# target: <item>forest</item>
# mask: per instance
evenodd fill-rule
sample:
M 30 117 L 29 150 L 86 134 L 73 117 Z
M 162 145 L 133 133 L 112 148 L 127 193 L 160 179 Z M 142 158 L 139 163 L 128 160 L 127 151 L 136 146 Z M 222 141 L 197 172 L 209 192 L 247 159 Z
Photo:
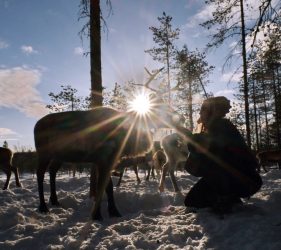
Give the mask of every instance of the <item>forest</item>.
M 108 90 L 102 84 L 102 78 L 100 50 L 101 44 L 101 30 L 106 24 L 106 19 L 101 9 L 99 1 L 85 1 L 80 2 L 80 18 L 90 18 L 80 32 L 81 37 L 90 38 L 90 51 L 88 55 L 91 59 L 91 94 L 85 98 L 77 96 L 77 90 L 68 85 L 63 85 L 60 93 L 49 93 L 52 103 L 46 106 L 52 112 L 83 109 L 90 107 L 103 105 L 109 106 L 122 110 L 126 110 L 128 105 L 125 100 L 139 89 L 144 87 L 149 91 L 163 97 L 165 101 L 186 118 L 185 126 L 192 131 L 196 126 L 196 117 L 199 111 L 200 104 L 198 100 L 198 95 L 202 99 L 212 96 L 214 93 L 207 93 L 205 89 L 210 83 L 208 78 L 215 67 L 210 65 L 206 59 L 206 54 L 212 49 L 218 48 L 229 40 L 234 41 L 225 62 L 225 68 L 234 59 L 241 61 L 232 77 L 239 76 L 238 93 L 232 103 L 232 108 L 228 118 L 237 126 L 251 148 L 256 151 L 274 149 L 279 149 L 281 145 L 281 100 L 280 65 L 281 48 L 280 39 L 281 35 L 280 24 L 280 4 L 270 0 L 262 1 L 256 6 L 252 6 L 246 1 L 223 1 L 213 0 L 205 1 L 205 4 L 214 6 L 213 17 L 200 25 L 210 32 L 210 40 L 204 51 L 190 50 L 188 43 L 179 48 L 175 45 L 181 31 L 178 27 L 174 27 L 172 22 L 174 17 L 165 12 L 157 18 L 158 25 L 149 27 L 155 46 L 144 51 L 149 54 L 159 65 L 159 69 L 153 71 L 154 75 L 146 68 L 149 79 L 146 84 L 140 84 L 133 81 L 118 83 L 116 82 L 112 90 Z M 255 9 L 259 14 L 257 19 L 253 20 L 250 13 Z M 110 11 L 112 7 L 110 1 L 106 1 Z M 156 81 L 159 86 L 154 86 Z
M 12 153 L 9 140 L 5 140 L 0 150 L 1 186 L 0 196 L 2 203 L 0 207 L 0 249 L 82 249 L 189 249 L 281 249 L 280 233 L 281 185 L 281 28 L 281 2 L 277 0 L 204 0 L 208 19 L 199 24 L 208 34 L 208 41 L 203 49 L 195 48 L 188 43 L 178 46 L 183 26 L 175 25 L 177 17 L 165 10 L 158 16 L 150 16 L 152 25 L 146 27 L 153 42 L 143 52 L 157 65 L 153 68 L 142 65 L 146 77 L 142 83 L 136 80 L 114 81 L 110 89 L 104 81 L 102 39 L 109 33 L 108 18 L 115 12 L 112 0 L 80 0 L 78 4 L 78 22 L 82 23 L 82 29 L 76 33 L 89 47 L 87 51 L 82 51 L 90 65 L 90 82 L 83 87 L 89 89 L 89 94 L 81 95 L 71 82 L 60 82 L 56 91 L 48 91 L 49 102 L 44 104 L 48 114 L 36 121 L 33 131 L 36 150 L 24 146 L 15 147 Z M 234 63 L 235 69 L 229 81 L 238 79 L 234 97 L 230 101 L 210 91 L 211 77 L 216 67 L 209 62 L 208 56 L 210 52 L 223 48 L 229 48 L 221 72 Z M 221 137 L 220 126 L 216 137 L 207 137 L 211 129 L 205 106 L 207 100 L 223 100 L 224 104 L 219 111 L 221 120 L 232 129 Z M 255 156 L 262 152 L 277 152 L 272 164 L 267 161 L 262 169 Z M 148 111 L 152 100 L 156 103 L 154 113 Z M 225 148 L 211 148 L 217 142 Z M 197 133 L 199 124 L 206 127 Z M 0 40 L 0 47 L 9 47 Z M 54 18 L 58 13 L 49 10 Z M 149 170 L 155 170 L 149 179 Z M 25 47 L 26 50 L 32 51 L 32 47 Z M 144 98 L 137 103 L 139 96 Z M 190 4 L 196 1 L 185 1 Z M 265 158 L 273 155 L 265 154 Z

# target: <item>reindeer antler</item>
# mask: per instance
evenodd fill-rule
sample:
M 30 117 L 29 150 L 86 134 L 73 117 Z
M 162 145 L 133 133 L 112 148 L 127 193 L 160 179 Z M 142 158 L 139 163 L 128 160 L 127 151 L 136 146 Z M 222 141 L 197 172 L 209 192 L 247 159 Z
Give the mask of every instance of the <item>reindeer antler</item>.
M 145 88 L 149 89 L 154 92 L 157 92 L 157 90 L 150 87 L 149 85 L 155 78 L 164 68 L 164 67 L 161 68 L 154 71 L 153 73 L 149 71 L 145 66 L 144 68 L 147 73 L 148 73 L 149 77 L 149 78 L 146 83 L 142 84 L 139 84 L 133 83 L 133 85 L 145 87 Z

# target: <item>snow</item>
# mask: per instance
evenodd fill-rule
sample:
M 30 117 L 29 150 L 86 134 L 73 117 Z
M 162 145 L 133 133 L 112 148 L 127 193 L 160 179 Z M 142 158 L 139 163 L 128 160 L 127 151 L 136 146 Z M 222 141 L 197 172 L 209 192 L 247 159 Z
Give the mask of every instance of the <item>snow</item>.
M 50 207 L 51 212 L 47 214 L 41 214 L 36 210 L 39 203 L 36 178 L 26 174 L 21 177 L 23 188 L 16 188 L 13 175 L 9 190 L 0 190 L 0 249 L 47 249 L 51 250 L 68 249 L 124 249 L 128 250 L 135 249 L 230 249 L 248 250 L 265 249 L 277 250 L 281 249 L 281 170 L 272 169 L 267 173 L 261 173 L 264 183 L 261 190 L 248 200 L 244 200 L 244 205 L 235 208 L 233 213 L 226 215 L 222 218 L 212 213 L 207 209 L 201 209 L 194 213 L 186 213 L 183 203 L 184 197 L 190 188 L 198 179 L 184 172 L 177 172 L 177 179 L 182 191 L 175 195 L 169 178 L 166 179 L 166 191 L 162 194 L 158 193 L 158 180 L 145 181 L 144 171 L 139 173 L 142 181 L 138 186 L 135 174 L 131 171 L 127 171 L 124 176 L 120 187 L 114 189 L 116 203 L 123 216 L 119 218 L 109 218 L 106 207 L 106 196 L 104 197 L 102 214 L 104 218 L 103 222 L 91 221 L 90 212 L 93 201 L 88 198 L 89 192 L 89 176 L 71 177 L 63 173 L 57 177 L 58 197 L 63 207 Z M 48 174 L 45 178 L 45 188 L 46 200 L 49 196 Z M 3 186 L 5 177 L 2 173 L 0 177 L 0 185 Z M 118 179 L 113 176 L 115 184 Z

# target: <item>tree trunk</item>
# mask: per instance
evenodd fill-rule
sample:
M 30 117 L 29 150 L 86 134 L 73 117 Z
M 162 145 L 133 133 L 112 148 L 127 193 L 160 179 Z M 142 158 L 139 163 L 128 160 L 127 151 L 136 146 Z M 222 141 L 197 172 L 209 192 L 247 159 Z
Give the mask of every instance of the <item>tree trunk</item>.
M 266 88 L 264 79 L 262 78 L 263 95 L 263 99 L 264 111 L 265 116 L 266 132 L 266 146 L 268 150 L 269 147 L 269 133 L 268 118 L 268 111 L 266 101 Z
M 169 53 L 169 46 L 167 45 L 166 61 L 167 65 L 167 75 L 168 91 L 168 104 L 171 105 L 171 91 L 170 76 L 170 68 Z
M 100 0 L 90 0 L 90 49 L 91 83 L 91 107 L 102 106 L 103 97 L 102 96 L 102 90 L 103 90 L 102 86 L 101 63 L 101 40 L 100 9 Z
M 260 145 L 259 147 L 259 136 L 258 131 L 257 116 L 256 100 L 255 85 L 255 81 L 257 80 L 253 79 L 253 87 L 252 85 L 253 96 L 254 112 L 255 129 L 256 139 L 256 148 L 259 152 Z
M 243 4 L 243 0 L 240 0 L 241 21 L 241 33 L 242 47 L 243 67 L 243 74 L 244 86 L 243 90 L 244 94 L 244 101 L 246 128 L 246 133 L 247 143 L 250 148 L 251 146 L 251 131 L 250 127 L 249 110 L 249 88 L 248 84 L 247 67 L 247 57 L 246 50 L 245 31 L 244 12 Z
M 276 121 L 276 126 L 277 144 L 278 148 L 280 148 L 280 144 L 281 144 L 280 140 L 280 136 L 279 127 L 280 127 L 279 123 L 279 119 L 278 106 L 277 107 L 278 103 L 278 99 L 277 88 L 278 88 L 276 78 L 275 80 L 275 75 L 274 66 L 271 67 L 273 67 L 272 72 L 273 82 L 273 86 L 274 102 L 275 107 Z
M 188 105 L 189 121 L 189 125 L 190 127 L 189 126 L 190 131 L 193 131 L 194 126 L 193 123 L 193 116 L 192 101 L 192 89 L 191 80 L 189 79 L 188 85 L 189 83 L 188 98 Z

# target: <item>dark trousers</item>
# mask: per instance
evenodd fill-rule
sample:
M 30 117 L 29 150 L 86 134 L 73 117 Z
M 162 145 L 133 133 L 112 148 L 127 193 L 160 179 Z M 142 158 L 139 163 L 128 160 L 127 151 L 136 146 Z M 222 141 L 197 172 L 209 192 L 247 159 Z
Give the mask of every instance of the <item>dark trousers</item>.
M 218 200 L 223 197 L 224 199 L 226 198 L 230 204 L 234 204 L 240 201 L 240 198 L 245 198 L 250 196 L 257 192 L 260 188 L 262 184 L 262 180 L 258 174 L 253 174 L 251 177 L 247 176 L 246 179 L 241 180 L 240 178 L 234 177 L 228 173 L 223 171 L 215 170 L 213 172 L 208 170 L 208 174 L 204 175 L 190 190 L 187 194 L 185 200 L 185 205 L 189 207 L 194 207 L 198 208 L 211 207 L 215 206 Z

